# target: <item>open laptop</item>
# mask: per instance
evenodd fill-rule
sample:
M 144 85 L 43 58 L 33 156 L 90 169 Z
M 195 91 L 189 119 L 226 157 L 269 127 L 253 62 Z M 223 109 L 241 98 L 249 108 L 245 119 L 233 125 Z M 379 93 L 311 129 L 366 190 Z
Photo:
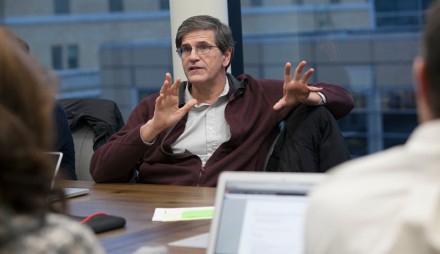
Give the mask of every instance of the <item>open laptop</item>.
M 46 154 L 50 156 L 52 159 L 54 163 L 54 167 L 53 168 L 54 172 L 52 181 L 51 185 L 53 188 L 60 167 L 63 155 L 63 153 L 59 152 L 47 152 Z M 74 187 L 76 188 L 63 188 L 64 192 L 64 197 L 68 198 L 73 197 L 84 195 L 89 193 L 89 189 L 87 188 L 78 188 Z
M 211 226 L 209 236 L 207 254 L 256 254 L 303 253 L 303 227 L 307 203 L 307 194 L 313 186 L 324 178 L 326 174 L 299 173 L 239 172 L 225 172 L 220 175 L 217 187 L 214 215 Z

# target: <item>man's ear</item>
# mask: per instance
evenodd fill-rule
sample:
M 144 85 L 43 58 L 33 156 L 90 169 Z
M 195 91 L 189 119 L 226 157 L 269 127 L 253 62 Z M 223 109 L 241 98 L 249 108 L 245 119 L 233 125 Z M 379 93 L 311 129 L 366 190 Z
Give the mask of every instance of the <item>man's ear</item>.
M 231 61 L 232 51 L 229 47 L 223 55 L 223 66 L 225 67 L 229 65 Z
M 413 62 L 413 73 L 414 81 L 416 88 L 416 97 L 418 113 L 419 122 L 425 122 L 432 119 L 432 114 L 430 106 L 431 105 L 429 95 L 430 91 L 430 86 L 427 78 L 426 69 L 426 65 L 425 60 L 421 57 L 416 57 Z

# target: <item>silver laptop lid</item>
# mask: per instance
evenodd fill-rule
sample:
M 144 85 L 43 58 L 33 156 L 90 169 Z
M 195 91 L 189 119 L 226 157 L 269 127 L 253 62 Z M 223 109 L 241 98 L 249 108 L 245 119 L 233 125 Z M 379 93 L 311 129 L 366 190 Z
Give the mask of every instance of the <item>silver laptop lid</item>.
M 51 159 L 53 163 L 52 170 L 53 168 L 53 176 L 51 184 L 52 189 L 55 183 L 56 177 L 58 173 L 61 163 L 63 155 L 63 153 L 61 152 L 46 152 L 47 155 L 50 156 Z
M 63 152 L 46 152 L 47 155 L 50 156 L 53 162 L 53 176 L 51 184 L 51 188 L 53 188 L 54 187 L 58 172 L 59 172 L 60 167 L 63 156 Z M 69 198 L 79 196 L 81 196 L 89 193 L 89 189 L 87 188 L 63 188 L 65 198 Z M 51 199 L 57 199 L 55 198 L 57 197 L 53 198 Z
M 211 226 L 207 254 L 255 254 L 262 253 L 266 254 L 277 253 L 303 253 L 303 226 L 305 213 L 307 206 L 307 194 L 313 186 L 324 178 L 326 174 L 298 173 L 239 172 L 223 172 L 220 177 L 217 188 L 214 217 Z

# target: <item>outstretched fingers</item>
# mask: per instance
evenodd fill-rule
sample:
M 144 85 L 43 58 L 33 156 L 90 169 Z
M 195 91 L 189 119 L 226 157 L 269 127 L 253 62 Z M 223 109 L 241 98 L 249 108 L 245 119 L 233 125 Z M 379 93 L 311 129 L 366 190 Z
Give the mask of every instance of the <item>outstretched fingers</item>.
M 295 70 L 293 81 L 298 81 L 302 83 L 303 84 L 307 84 L 310 78 L 314 72 L 314 70 L 312 67 L 303 74 L 302 73 L 304 70 L 307 63 L 306 61 L 301 61 Z
M 307 63 L 306 61 L 301 61 L 296 68 L 294 73 L 294 77 L 293 80 L 295 81 L 299 81 L 301 80 L 301 76 L 304 69 Z
M 171 75 L 170 73 L 166 73 L 165 78 L 165 80 L 162 87 L 161 88 L 160 92 L 161 96 L 162 94 L 166 94 L 166 93 L 168 90 L 170 86 L 171 82 Z
M 172 94 L 174 95 L 178 95 L 179 85 L 180 87 L 181 79 L 179 78 L 177 78 L 173 84 L 171 88 L 172 88 Z
M 172 78 L 170 73 L 166 73 L 165 78 L 163 85 L 160 90 L 160 94 L 158 98 L 156 100 L 156 107 L 160 110 L 164 109 L 164 107 L 169 107 L 173 102 L 177 96 L 178 92 L 178 88 L 180 83 L 180 78 L 176 79 L 175 83 L 170 83 L 172 82 Z
M 308 81 L 314 72 L 314 70 L 315 69 L 311 68 L 305 72 L 302 78 L 300 78 L 300 81 L 305 84 L 309 83 L 308 82 Z M 301 75 L 300 73 L 299 76 Z
M 291 70 L 292 72 L 292 66 L 290 62 L 286 63 L 285 67 L 284 78 L 283 93 L 283 97 L 273 106 L 274 110 L 278 110 L 286 106 L 291 105 L 305 101 L 309 96 L 311 92 L 318 92 L 322 90 L 322 88 L 317 88 L 312 86 L 308 86 L 308 81 L 314 72 L 314 69 L 312 68 L 304 72 L 307 62 L 302 60 L 296 67 L 292 77 Z
M 285 66 L 284 78 L 284 82 L 285 84 L 289 82 L 290 82 L 291 78 L 291 63 L 289 62 L 287 62 Z

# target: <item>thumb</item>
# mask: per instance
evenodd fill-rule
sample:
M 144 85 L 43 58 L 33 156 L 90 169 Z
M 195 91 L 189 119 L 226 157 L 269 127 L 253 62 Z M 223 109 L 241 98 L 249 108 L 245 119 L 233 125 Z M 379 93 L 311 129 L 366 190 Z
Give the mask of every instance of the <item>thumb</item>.
M 184 105 L 181 109 L 181 110 L 185 112 L 185 113 L 189 111 L 193 106 L 197 104 L 197 100 L 195 99 L 193 99 L 191 100 Z
M 285 98 L 280 99 L 273 107 L 273 109 L 277 111 L 278 110 L 279 110 L 285 106 L 286 104 L 285 100 L 284 99 Z
M 323 90 L 323 88 L 321 87 L 308 86 L 308 90 L 311 92 L 319 92 Z

